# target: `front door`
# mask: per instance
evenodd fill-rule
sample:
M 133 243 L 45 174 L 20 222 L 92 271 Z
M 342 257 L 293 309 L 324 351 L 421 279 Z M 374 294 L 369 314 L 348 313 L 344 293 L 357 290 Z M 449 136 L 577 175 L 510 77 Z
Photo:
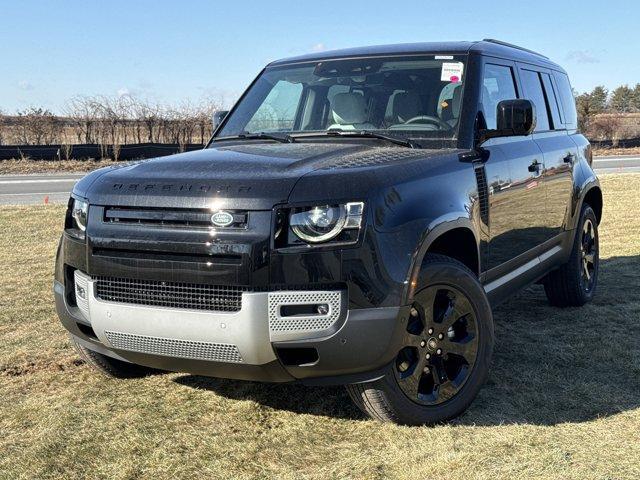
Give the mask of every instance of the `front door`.
M 488 278 L 494 277 L 513 269 L 529 260 L 528 252 L 543 242 L 547 234 L 545 214 L 545 194 L 542 175 L 544 169 L 542 152 L 531 136 L 493 138 L 482 145 L 489 154 L 484 166 L 489 192 L 489 228 L 490 234 L 488 258 L 485 270 L 496 269 L 488 274 Z M 484 65 L 484 73 L 481 97 L 481 106 L 487 127 L 495 130 L 497 105 L 500 101 L 520 98 L 515 80 L 515 66 L 512 62 L 492 60 Z

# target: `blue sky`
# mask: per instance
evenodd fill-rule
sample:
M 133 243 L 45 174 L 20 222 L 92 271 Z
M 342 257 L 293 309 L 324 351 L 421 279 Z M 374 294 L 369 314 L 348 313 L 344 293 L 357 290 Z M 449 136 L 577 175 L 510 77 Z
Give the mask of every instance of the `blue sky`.
M 177 103 L 188 98 L 196 101 L 204 96 L 225 96 L 228 102 L 238 96 L 264 65 L 274 59 L 319 50 L 378 44 L 427 41 L 497 38 L 537 50 L 563 65 L 568 70 L 575 88 L 581 92 L 601 83 L 608 87 L 640 82 L 640 37 L 637 26 L 640 15 L 640 2 L 612 0 L 606 2 L 591 0 L 538 0 L 534 2 L 498 1 L 369 1 L 312 2 L 254 1 L 76 0 L 0 0 L 0 49 L 3 67 L 0 74 L 0 109 L 7 114 L 34 104 L 60 112 L 66 100 L 75 95 L 116 94 L 128 92 L 166 103 Z

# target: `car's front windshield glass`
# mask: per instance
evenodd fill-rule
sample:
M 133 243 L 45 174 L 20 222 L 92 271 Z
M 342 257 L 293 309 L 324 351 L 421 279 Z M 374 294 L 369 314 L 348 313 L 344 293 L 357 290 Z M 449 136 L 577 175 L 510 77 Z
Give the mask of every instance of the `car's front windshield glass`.
M 331 130 L 344 131 L 371 131 L 400 137 L 451 140 L 457 137 L 464 86 L 466 55 L 432 55 L 419 56 L 367 57 L 362 58 L 318 61 L 267 68 L 246 93 L 217 134 L 216 139 L 263 133 L 299 134 L 317 132 L 322 135 Z

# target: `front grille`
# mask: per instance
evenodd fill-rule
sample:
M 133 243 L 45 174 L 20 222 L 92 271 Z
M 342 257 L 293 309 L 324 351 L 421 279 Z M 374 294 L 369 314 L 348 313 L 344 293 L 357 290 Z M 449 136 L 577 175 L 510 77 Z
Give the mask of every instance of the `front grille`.
M 107 277 L 95 277 L 95 296 L 104 301 L 141 305 L 186 309 L 205 310 L 223 312 L 236 312 L 240 310 L 242 305 L 242 293 L 249 290 L 245 287 L 235 286 L 219 286 L 202 284 L 141 280 Z
M 155 337 L 110 331 L 104 331 L 107 338 L 113 347 L 117 349 L 149 354 L 192 359 L 234 363 L 242 363 L 243 359 L 236 345 Z
M 104 221 L 108 223 L 129 224 L 135 224 L 149 226 L 160 226 L 173 228 L 180 227 L 203 228 L 213 228 L 212 217 L 213 212 L 209 209 L 175 209 L 155 208 L 117 207 L 105 207 L 104 214 Z M 233 222 L 225 228 L 246 228 L 248 219 L 248 211 L 229 211 L 233 218 Z

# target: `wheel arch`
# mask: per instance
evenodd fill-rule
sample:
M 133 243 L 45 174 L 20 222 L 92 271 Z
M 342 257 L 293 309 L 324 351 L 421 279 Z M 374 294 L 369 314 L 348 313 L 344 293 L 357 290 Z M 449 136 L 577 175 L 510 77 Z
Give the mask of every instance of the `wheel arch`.
M 478 278 L 481 272 L 479 243 L 477 234 L 470 218 L 460 218 L 456 220 L 441 223 L 430 229 L 416 250 L 416 254 L 413 259 L 405 295 L 406 302 L 410 303 L 418 285 L 418 281 L 425 257 L 428 253 L 437 253 L 457 260 L 466 265 Z
M 585 203 L 589 204 L 594 211 L 598 224 L 600 224 L 602 216 L 603 204 L 603 200 L 601 188 L 597 185 L 593 185 L 585 191 L 582 200 L 579 211 L 581 211 L 582 207 Z

